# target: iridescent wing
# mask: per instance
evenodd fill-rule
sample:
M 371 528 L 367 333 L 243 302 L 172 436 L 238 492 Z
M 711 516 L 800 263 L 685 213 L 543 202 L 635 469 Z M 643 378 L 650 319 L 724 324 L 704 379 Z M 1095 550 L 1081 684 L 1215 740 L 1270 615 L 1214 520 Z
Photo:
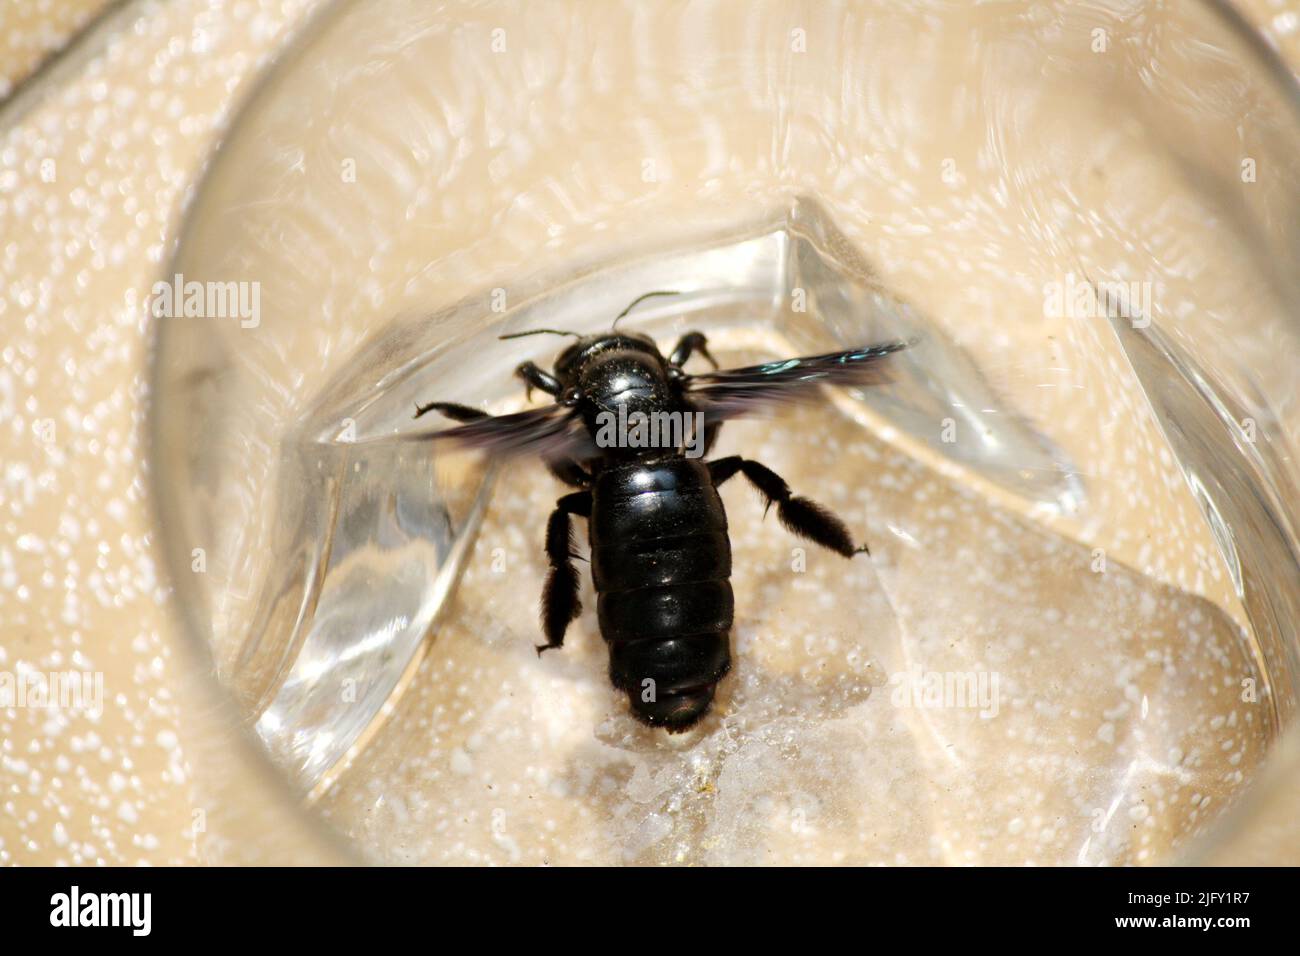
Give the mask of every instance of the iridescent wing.
M 706 423 L 718 422 L 769 406 L 811 400 L 821 385 L 860 387 L 882 384 L 892 380 L 887 357 L 913 344 L 906 341 L 895 341 L 840 352 L 768 362 L 758 365 L 689 376 L 687 394 L 693 406 L 706 415 Z

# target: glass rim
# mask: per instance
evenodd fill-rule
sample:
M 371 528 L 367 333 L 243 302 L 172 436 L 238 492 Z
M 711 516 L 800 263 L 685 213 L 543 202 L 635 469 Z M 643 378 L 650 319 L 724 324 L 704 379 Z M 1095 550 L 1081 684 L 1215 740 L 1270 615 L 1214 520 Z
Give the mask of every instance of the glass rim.
M 254 771 L 255 778 L 265 781 L 274 798 L 285 803 L 319 840 L 321 848 L 356 863 L 366 863 L 365 854 L 328 823 L 278 765 L 241 715 L 231 691 L 217 677 L 205 624 L 195 613 L 200 605 L 186 575 L 174 572 L 189 565 L 188 552 L 175 537 L 179 509 L 160 449 L 163 443 L 157 410 L 162 360 L 167 350 L 166 322 L 151 318 L 145 332 L 148 353 L 145 454 L 148 465 L 147 485 L 161 575 L 170 586 L 166 613 L 182 636 L 190 664 L 200 670 L 199 678 L 213 689 L 234 725 L 241 752 L 238 759 Z M 318 7 L 307 11 L 274 51 L 269 62 L 248 81 L 244 90 L 233 98 L 223 124 L 192 183 L 191 202 L 175 211 L 171 230 L 172 250 L 157 272 L 158 279 L 169 279 L 185 250 L 193 221 L 189 213 L 206 191 L 232 141 L 236 139 L 251 106 L 262 101 L 322 33 L 358 0 L 322 0 Z M 1289 69 L 1279 53 L 1230 0 L 1192 0 L 1222 28 L 1225 41 L 1240 47 L 1243 66 L 1257 73 L 1289 108 L 1293 127 L 1300 135 L 1300 77 Z M 1263 796 L 1260 788 L 1285 784 L 1268 773 L 1283 738 L 1300 738 L 1299 725 L 1286 728 L 1271 744 L 1255 778 L 1240 793 L 1235 803 L 1162 863 L 1192 863 L 1222 841 L 1237 836 L 1249 822 L 1243 817 Z M 108 37 L 124 17 L 113 15 L 96 21 L 90 28 Z M 7 125 L 9 107 L 21 89 L 0 105 L 0 130 Z M 79 56 L 92 56 L 99 44 L 78 44 Z M 143 0 L 128 0 L 114 15 L 141 4 Z

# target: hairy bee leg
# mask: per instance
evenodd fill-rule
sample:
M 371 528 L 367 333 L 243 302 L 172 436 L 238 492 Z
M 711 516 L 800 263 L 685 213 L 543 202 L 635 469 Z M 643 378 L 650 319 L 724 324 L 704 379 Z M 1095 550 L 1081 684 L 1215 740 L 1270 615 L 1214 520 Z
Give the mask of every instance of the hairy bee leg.
M 575 461 L 571 459 L 546 460 L 546 466 L 553 476 L 564 483 L 577 488 L 589 488 L 593 477 Z
M 532 361 L 527 361 L 518 366 L 514 373 L 526 383 L 526 397 L 531 398 L 532 390 L 536 388 L 552 396 L 558 396 L 561 389 L 560 383 L 555 377 L 544 371 Z
M 489 413 L 476 408 L 457 403 L 445 402 L 432 402 L 425 405 L 416 404 L 416 412 L 413 417 L 417 419 L 430 411 L 436 410 L 447 417 L 459 422 L 468 422 L 489 417 Z
M 573 562 L 571 515 L 590 517 L 592 500 L 590 491 L 580 491 L 561 497 L 548 522 L 545 549 L 551 566 L 542 596 L 541 621 L 546 643 L 536 647 L 539 656 L 548 649 L 561 647 L 568 624 L 581 612 L 581 604 L 578 597 L 579 581 Z
M 781 477 L 760 463 L 736 455 L 711 462 L 709 466 L 715 485 L 720 485 L 739 471 L 765 496 L 768 509 L 773 504 L 777 504 L 779 521 L 791 532 L 849 558 L 860 552 L 870 553 L 866 546 L 856 547 L 848 530 L 842 521 L 826 508 L 808 499 L 792 495 L 788 485 Z
M 680 367 L 685 364 L 696 351 L 709 362 L 715 370 L 720 367 L 707 348 L 707 339 L 703 334 L 697 331 L 692 331 L 685 334 L 678 342 L 669 356 L 669 364 Z

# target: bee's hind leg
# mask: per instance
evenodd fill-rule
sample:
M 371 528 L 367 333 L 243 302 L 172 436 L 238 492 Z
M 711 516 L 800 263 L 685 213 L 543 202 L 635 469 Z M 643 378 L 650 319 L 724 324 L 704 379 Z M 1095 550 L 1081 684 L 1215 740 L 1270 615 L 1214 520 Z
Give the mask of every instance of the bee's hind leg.
M 579 491 L 560 498 L 548 522 L 545 547 L 550 567 L 541 602 L 541 623 L 547 643 L 535 646 L 539 655 L 548 649 L 561 647 L 568 624 L 581 612 L 581 604 L 578 596 L 579 580 L 573 561 L 576 556 L 573 551 L 571 515 L 589 517 L 591 510 L 591 492 Z
M 716 487 L 738 472 L 742 473 L 760 492 L 766 500 L 768 509 L 776 503 L 780 522 L 791 532 L 848 558 L 857 553 L 870 551 L 866 546 L 859 547 L 854 544 L 851 535 L 841 519 L 824 507 L 808 499 L 792 495 L 788 485 L 781 477 L 760 463 L 736 455 L 710 462 L 709 467 Z

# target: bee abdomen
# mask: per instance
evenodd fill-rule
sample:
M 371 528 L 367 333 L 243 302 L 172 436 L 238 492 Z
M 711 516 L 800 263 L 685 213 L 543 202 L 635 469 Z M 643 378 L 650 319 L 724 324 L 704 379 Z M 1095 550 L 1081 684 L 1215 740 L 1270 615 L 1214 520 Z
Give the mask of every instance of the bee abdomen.
M 717 684 L 730 669 L 729 633 L 733 622 L 734 604 L 730 582 L 725 580 L 690 581 L 600 593 L 597 608 L 601 631 L 610 648 L 610 682 L 627 694 L 634 715 L 645 723 L 675 731 L 688 728 L 702 717 L 712 703 Z
M 730 582 L 731 556 L 725 512 L 704 462 L 677 458 L 606 471 L 597 478 L 590 521 L 591 561 L 600 630 L 610 649 L 610 681 L 627 694 L 634 715 L 644 722 L 676 731 L 692 726 L 709 709 L 718 682 L 730 668 L 729 633 L 733 623 L 734 603 Z
M 664 586 L 602 593 L 598 595 L 598 615 L 602 636 L 612 645 L 656 639 L 663 640 L 683 635 L 713 632 L 729 633 L 733 616 L 733 596 L 729 581 L 715 580 L 672 584 Z
M 591 552 L 591 567 L 594 587 L 602 593 L 693 582 L 727 580 L 731 572 L 731 553 L 727 533 L 723 532 L 705 532 L 665 538 L 595 545 Z
M 660 640 L 650 639 L 614 645 L 610 649 L 610 676 L 615 686 L 627 694 L 633 713 L 642 722 L 676 731 L 688 729 L 703 716 L 712 702 L 718 683 L 730 669 L 729 637 L 726 632 L 709 632 Z

